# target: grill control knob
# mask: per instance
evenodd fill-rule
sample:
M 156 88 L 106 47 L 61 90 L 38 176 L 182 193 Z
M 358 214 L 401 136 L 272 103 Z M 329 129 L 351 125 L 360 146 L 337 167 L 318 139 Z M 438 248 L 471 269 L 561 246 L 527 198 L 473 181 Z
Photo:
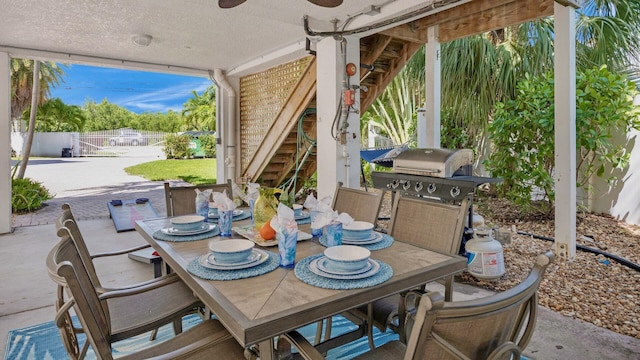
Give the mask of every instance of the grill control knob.
M 406 181 L 403 185 L 404 186 L 402 186 L 405 191 L 407 191 L 411 186 L 410 181 Z
M 397 179 L 394 179 L 393 181 L 392 179 L 391 186 L 394 190 L 395 189 L 399 186 L 399 181 Z
M 436 186 L 434 183 L 430 183 L 427 188 L 427 192 L 430 194 L 431 194 L 435 192 L 437 187 Z
M 423 188 L 423 186 L 422 182 L 417 182 L 415 186 L 415 190 L 416 192 L 420 192 Z
M 461 192 L 459 187 L 458 186 L 454 186 L 450 191 L 450 195 L 454 198 L 460 195 Z

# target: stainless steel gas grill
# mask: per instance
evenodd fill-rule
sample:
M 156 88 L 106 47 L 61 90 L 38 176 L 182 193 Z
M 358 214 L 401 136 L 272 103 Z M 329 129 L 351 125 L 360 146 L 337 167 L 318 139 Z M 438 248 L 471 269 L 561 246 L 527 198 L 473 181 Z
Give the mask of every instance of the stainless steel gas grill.
M 472 176 L 473 152 L 469 149 L 450 150 L 446 149 L 410 149 L 401 153 L 393 159 L 393 172 L 372 172 L 373 188 L 390 191 L 404 195 L 415 196 L 434 199 L 449 203 L 458 204 L 466 197 L 470 197 L 470 206 L 468 228 L 465 232 L 465 238 L 471 237 L 468 231 L 472 231 L 473 217 L 473 198 L 476 189 L 480 184 L 500 182 L 499 178 Z

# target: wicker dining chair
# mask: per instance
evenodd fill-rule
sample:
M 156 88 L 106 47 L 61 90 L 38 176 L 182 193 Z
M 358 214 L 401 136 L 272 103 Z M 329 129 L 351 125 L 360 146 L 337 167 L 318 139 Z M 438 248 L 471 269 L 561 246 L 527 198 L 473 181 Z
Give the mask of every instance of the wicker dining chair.
M 420 247 L 452 254 L 458 254 L 462 240 L 462 236 L 469 209 L 469 197 L 463 198 L 460 205 L 448 204 L 438 201 L 409 196 L 396 196 L 391 213 L 391 221 L 389 227 L 389 234 L 396 239 Z M 402 324 L 398 317 L 398 311 L 404 300 L 401 294 L 391 296 L 377 300 L 367 305 L 349 311 L 350 318 L 356 317 L 356 322 L 365 321 L 368 328 L 367 333 L 371 350 L 375 347 L 373 340 L 373 326 L 384 332 L 388 327 L 397 332 L 402 333 Z M 453 274 L 445 279 L 445 301 L 451 301 L 453 292 Z
M 538 255 L 529 276 L 515 287 L 488 297 L 466 301 L 446 302 L 440 293 L 412 290 L 407 295 L 407 303 L 412 305 L 405 313 L 406 344 L 400 340 L 395 340 L 362 354 L 354 359 L 371 360 L 385 360 L 408 359 L 414 360 L 435 359 L 443 360 L 484 359 L 492 360 L 503 359 L 520 359 L 520 355 L 530 341 L 534 331 L 538 312 L 538 299 L 537 292 L 548 266 L 556 258 L 552 251 Z M 305 359 L 323 359 L 322 355 L 295 330 L 281 336 L 278 341 L 293 343 Z M 285 347 L 278 344 L 279 349 Z
M 98 279 L 91 258 L 79 250 L 78 244 L 71 231 L 67 226 L 73 226 L 74 221 L 67 219 L 57 231 L 60 240 L 52 249 L 47 257 L 46 264 L 50 278 L 57 284 L 56 310 L 61 309 L 67 301 L 65 294 L 68 290 L 68 284 L 64 279 L 56 275 L 58 264 L 64 261 L 69 261 L 77 268 L 81 266 L 87 274 L 92 291 L 99 295 L 112 294 L 108 300 L 104 299 L 101 303 L 102 310 L 106 312 L 109 318 L 105 325 L 109 327 L 111 341 L 117 341 L 150 331 L 154 332 L 159 326 L 172 323 L 175 335 L 182 332 L 182 317 L 191 313 L 200 313 L 204 306 L 200 300 L 194 296 L 192 291 L 183 283 L 177 275 L 171 274 L 144 282 L 117 288 L 104 288 L 99 283 L 94 283 L 94 279 Z M 78 340 L 74 334 L 87 331 L 79 328 L 71 328 L 68 334 L 62 336 L 67 350 L 72 357 Z
M 182 215 L 195 214 L 196 212 L 195 202 L 196 194 L 195 190 L 206 190 L 211 189 L 215 192 L 223 193 L 226 189 L 227 196 L 231 199 L 233 199 L 232 181 L 229 178 L 226 183 L 218 184 L 199 185 L 175 186 L 171 186 L 169 182 L 164 182 L 165 198 L 166 202 L 167 216 L 177 216 Z
M 107 293 L 99 296 L 92 285 L 89 275 L 80 262 L 62 261 L 56 267 L 56 275 L 65 280 L 71 298 L 61 306 L 56 315 L 55 322 L 64 338 L 75 337 L 70 310 L 73 309 L 86 334 L 86 341 L 81 352 L 76 341 L 72 346 L 70 356 L 74 359 L 82 359 L 90 344 L 98 359 L 113 359 L 112 344 L 115 340 L 110 326 L 111 318 L 110 313 L 113 313 L 112 301 L 120 298 L 121 294 L 115 293 Z M 183 333 L 151 347 L 117 358 L 126 360 L 139 359 L 245 359 L 245 351 L 219 321 L 211 319 L 207 319 Z M 131 316 L 139 317 L 140 314 L 135 312 L 141 307 L 131 303 L 132 307 L 129 312 Z M 155 310 L 152 303 L 147 303 L 146 308 Z M 64 252 L 64 245 L 60 250 Z

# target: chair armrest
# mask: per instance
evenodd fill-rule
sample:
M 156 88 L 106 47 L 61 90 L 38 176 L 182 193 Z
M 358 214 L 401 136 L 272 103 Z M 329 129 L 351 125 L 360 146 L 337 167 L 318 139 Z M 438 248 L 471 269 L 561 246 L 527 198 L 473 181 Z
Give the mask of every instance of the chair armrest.
M 314 346 L 309 343 L 299 332 L 295 331 L 290 332 L 286 333 L 279 336 L 278 341 L 279 358 L 284 358 L 285 354 L 280 353 L 280 350 L 286 351 L 287 348 L 290 352 L 290 348 L 281 345 L 281 341 L 285 341 L 294 346 L 298 351 L 303 358 L 309 360 L 321 360 L 325 357 L 321 355 Z
M 94 254 L 90 255 L 92 259 L 103 257 L 122 255 L 132 252 L 147 248 L 151 246 L 150 244 L 144 244 L 136 247 L 110 252 L 106 252 Z
M 174 273 L 158 278 L 152 280 L 140 286 L 111 291 L 104 292 L 99 296 L 100 300 L 107 300 L 112 298 L 123 297 L 142 293 L 150 291 L 170 284 L 182 280 L 175 274 Z
M 129 284 L 121 286 L 113 287 L 96 287 L 96 291 L 99 294 L 103 294 L 109 292 L 119 291 L 132 289 L 134 288 L 138 288 L 142 286 L 153 285 L 160 281 L 161 283 L 159 286 L 167 285 L 166 278 L 170 276 L 176 275 L 172 273 L 164 276 L 140 282 L 133 284 Z

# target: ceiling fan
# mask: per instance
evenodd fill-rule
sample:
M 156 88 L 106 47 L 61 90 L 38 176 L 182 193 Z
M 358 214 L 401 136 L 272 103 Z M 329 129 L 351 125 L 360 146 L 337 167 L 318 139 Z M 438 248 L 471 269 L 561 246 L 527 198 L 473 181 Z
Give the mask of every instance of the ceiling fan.
M 316 5 L 324 7 L 336 7 L 342 4 L 343 0 L 307 0 Z M 219 0 L 218 2 L 220 8 L 226 9 L 235 7 L 245 2 L 247 0 Z

